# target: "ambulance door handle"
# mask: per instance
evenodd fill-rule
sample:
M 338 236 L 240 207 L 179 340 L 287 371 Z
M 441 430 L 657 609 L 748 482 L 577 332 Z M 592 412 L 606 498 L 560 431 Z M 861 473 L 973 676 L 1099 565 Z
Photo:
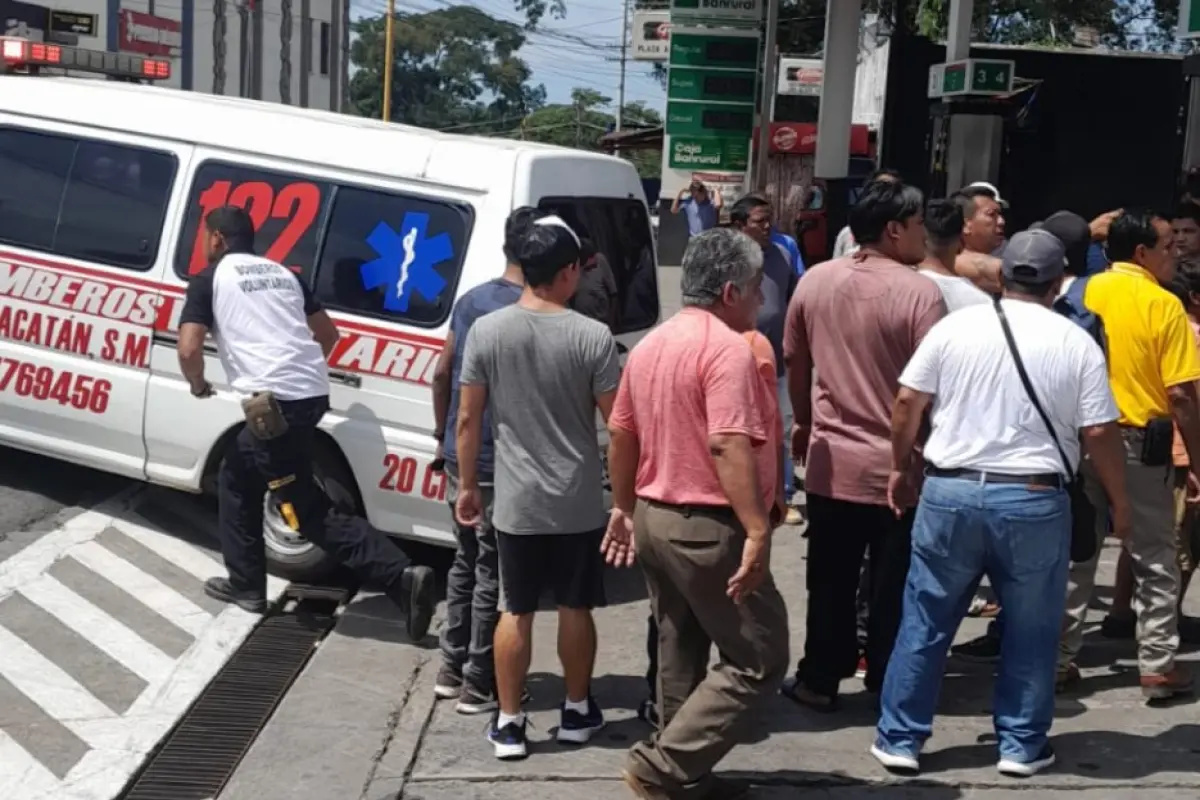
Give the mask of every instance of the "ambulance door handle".
M 354 388 L 361 388 L 362 383 L 361 376 L 339 371 L 330 371 L 329 376 L 331 380 L 335 381 Z

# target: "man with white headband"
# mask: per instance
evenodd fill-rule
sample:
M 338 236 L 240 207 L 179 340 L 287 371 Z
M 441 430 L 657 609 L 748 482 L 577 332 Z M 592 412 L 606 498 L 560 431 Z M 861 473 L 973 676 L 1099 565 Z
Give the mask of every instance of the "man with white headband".
M 607 519 L 603 496 L 603 472 L 595 424 L 597 406 L 607 421 L 621 377 L 616 343 L 607 326 L 566 307 L 579 284 L 581 240 L 560 217 L 551 215 L 534 221 L 514 250 L 526 283 L 518 302 L 478 319 L 467 334 L 461 371 L 457 438 L 460 490 L 455 511 L 459 525 L 475 525 L 482 517 L 482 499 L 476 466 L 485 407 L 490 413 L 495 439 L 493 526 L 496 532 L 503 612 L 494 639 L 495 675 L 499 707 L 488 732 L 498 759 L 518 759 L 527 756 L 525 715 L 521 712 L 521 698 L 530 662 L 533 619 L 543 593 L 551 593 L 559 614 L 559 649 L 566 691 L 557 738 L 562 743 L 583 744 L 604 725 L 604 716 L 590 694 L 597 638 L 591 609 L 605 604 L 601 544 Z

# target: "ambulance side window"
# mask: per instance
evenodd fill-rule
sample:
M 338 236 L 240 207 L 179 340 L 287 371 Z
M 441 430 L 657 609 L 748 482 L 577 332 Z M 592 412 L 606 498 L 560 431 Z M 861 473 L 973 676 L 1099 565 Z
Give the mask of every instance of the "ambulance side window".
M 176 160 L 173 155 L 100 142 L 80 141 L 62 202 L 54 249 L 57 253 L 75 258 L 138 270 L 149 269 L 156 261 L 166 210 L 176 170 Z
M 327 308 L 387 319 L 421 327 L 436 327 L 449 317 L 473 220 L 472 210 L 467 205 L 436 199 L 339 185 L 325 232 L 313 293 Z
M 58 212 L 76 149 L 76 141 L 66 138 L 5 128 L 0 130 L 0 209 L 0 242 L 31 249 L 47 251 L 52 248 L 58 219 Z
M 167 204 L 178 162 L 172 154 L 141 148 L 3 127 L 0 134 L 0 242 L 108 265 L 137 270 L 148 270 L 156 261 Z
M 309 281 L 313 270 L 321 228 L 332 191 L 329 182 L 284 172 L 209 160 L 197 169 L 189 194 L 187 211 L 175 254 L 175 273 L 184 279 L 201 271 L 206 265 L 204 250 L 203 220 L 211 210 L 227 205 L 246 207 L 256 227 L 256 252 L 285 265 Z
M 617 284 L 617 319 L 614 332 L 618 334 L 642 330 L 653 326 L 658 320 L 659 304 L 653 235 L 645 205 L 636 199 L 570 197 L 566 198 L 545 198 L 539 203 L 539 207 L 557 214 L 581 236 L 590 239 L 608 261 Z

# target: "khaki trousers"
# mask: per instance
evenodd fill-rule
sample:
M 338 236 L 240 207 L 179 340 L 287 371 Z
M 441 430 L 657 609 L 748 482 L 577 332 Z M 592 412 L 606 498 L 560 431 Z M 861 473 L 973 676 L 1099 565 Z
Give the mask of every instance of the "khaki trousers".
M 714 767 L 737 743 L 756 710 L 778 690 L 790 663 L 787 608 L 771 577 L 740 606 L 726 596 L 726 583 L 739 567 L 745 535 L 730 509 L 668 506 L 639 500 L 634 519 L 636 544 L 648 587 L 653 615 L 658 625 L 658 688 L 660 732 L 631 748 L 626 769 L 675 798 L 703 795 Z M 709 669 L 710 651 L 716 645 L 719 662 Z
M 1132 534 L 1124 546 L 1130 551 L 1135 582 L 1133 606 L 1137 619 L 1138 665 L 1142 676 L 1167 674 L 1172 670 L 1179 644 L 1177 603 L 1180 580 L 1171 466 L 1147 467 L 1140 462 L 1142 435 L 1141 430 L 1122 428 L 1126 452 L 1126 481 L 1133 519 Z M 1076 659 L 1081 649 L 1087 610 L 1093 593 L 1100 550 L 1098 546 L 1096 556 L 1088 562 L 1073 563 L 1070 568 L 1064 628 L 1061 640 L 1058 668 L 1060 672 Z M 1090 461 L 1084 460 L 1082 469 L 1089 498 L 1097 509 L 1097 538 L 1101 545 L 1108 532 L 1108 500 Z

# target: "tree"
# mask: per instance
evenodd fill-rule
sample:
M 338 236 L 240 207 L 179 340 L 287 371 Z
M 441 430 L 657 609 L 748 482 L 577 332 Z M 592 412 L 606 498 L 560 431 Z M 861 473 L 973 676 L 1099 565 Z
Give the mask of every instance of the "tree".
M 548 105 L 533 112 L 509 133 L 510 137 L 587 150 L 599 150 L 599 139 L 615 126 L 615 116 L 610 110 L 614 100 L 591 89 L 575 88 L 571 94 L 571 103 Z M 625 104 L 622 116 L 623 126 L 630 128 L 651 128 L 660 126 L 664 123 L 658 112 L 639 102 Z M 661 172 L 661 150 L 648 151 L 633 151 L 628 157 L 643 177 L 657 177 Z
M 1098 34 L 1101 43 L 1116 49 L 1159 51 L 1191 51 L 1191 42 L 1179 42 L 1175 34 L 1178 21 L 1178 0 L 979 0 L 974 7 L 973 41 L 1019 45 L 1070 46 L 1075 42 L 1077 34 L 1089 29 Z M 781 54 L 801 56 L 820 56 L 823 46 L 826 0 L 781 0 L 777 43 Z M 936 40 L 945 39 L 951 0 L 866 0 L 864 11 L 878 14 L 895 28 L 902 25 L 909 31 Z M 666 87 L 667 73 L 665 65 L 656 63 L 653 68 L 655 77 Z
M 459 129 L 476 134 L 502 129 L 541 106 L 545 98 L 544 86 L 530 86 L 531 73 L 527 64 L 516 55 L 527 39 L 521 26 L 494 18 L 477 8 L 463 5 L 422 13 L 399 13 L 395 17 L 391 117 L 392 121 L 438 129 Z M 350 100 L 360 115 L 377 118 L 381 116 L 384 64 L 385 16 L 360 19 L 353 24 L 356 37 L 351 47 L 351 60 L 356 69 L 350 81 Z

